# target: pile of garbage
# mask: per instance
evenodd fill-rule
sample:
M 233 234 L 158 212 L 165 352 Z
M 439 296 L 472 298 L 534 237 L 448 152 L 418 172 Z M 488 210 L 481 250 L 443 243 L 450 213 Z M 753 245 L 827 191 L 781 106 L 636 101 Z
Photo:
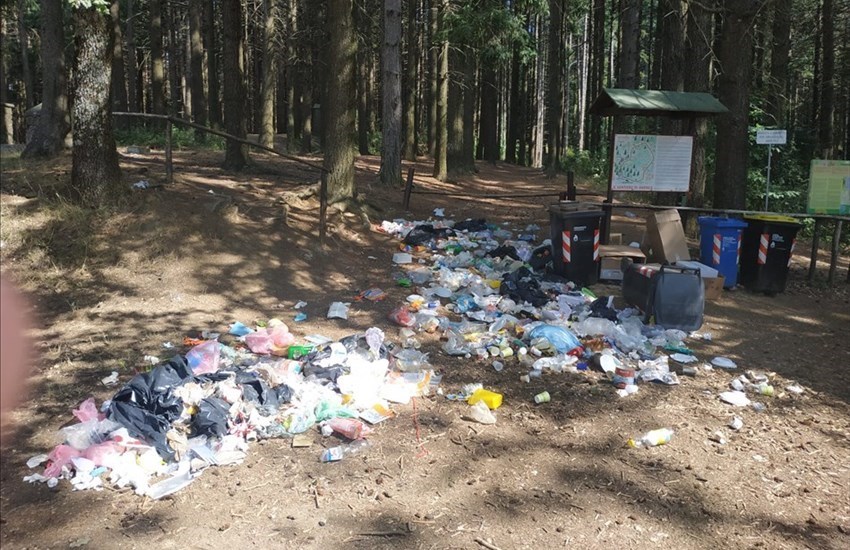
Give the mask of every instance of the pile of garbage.
M 47 463 L 42 472 L 26 476 L 24 481 L 43 482 L 54 488 L 62 478 L 69 480 L 75 489 L 101 489 L 106 482 L 117 488 L 132 487 L 137 494 L 159 499 L 192 483 L 208 466 L 238 464 L 245 459 L 249 442 L 266 438 L 293 437 L 293 446 L 310 447 L 313 438 L 305 433 L 318 424 L 326 437 L 336 433 L 346 443 L 321 451 L 320 460 L 330 463 L 363 448 L 374 425 L 394 416 L 390 403 L 408 403 L 412 397 L 428 394 L 440 381 L 432 370 L 402 371 L 382 330 L 374 327 L 336 342 L 317 336 L 308 337 L 313 343 L 299 346 L 283 321 L 273 319 L 263 326 L 249 327 L 237 322 L 230 327 L 232 346 L 221 343 L 218 334 L 207 334 L 207 340 L 187 342 L 194 346 L 188 351 L 135 376 L 99 408 L 91 397 L 72 412 L 79 422 L 59 430 L 60 443 L 49 454 L 32 457 L 27 464 L 31 469 Z
M 600 297 L 546 270 L 552 254 L 549 241 L 533 246 L 539 226 L 529 225 L 518 235 L 504 227 L 479 220 L 443 220 L 422 222 L 399 220 L 382 222 L 381 229 L 402 241 L 393 257 L 396 283 L 413 291 L 388 317 L 399 329 L 399 345 L 388 341 L 378 326 L 335 342 L 314 334 L 300 345 L 285 323 L 277 319 L 252 327 L 234 322 L 226 336 L 207 332 L 202 339 L 185 341 L 188 351 L 137 375 L 98 408 L 91 398 L 72 411 L 79 423 L 61 429 L 59 446 L 28 461 L 29 468 L 46 467 L 24 480 L 56 486 L 61 478 L 69 480 L 75 489 L 101 489 L 106 483 L 157 499 L 186 487 L 210 466 L 240 463 L 246 456 L 249 441 L 290 436 L 294 447 L 309 447 L 317 425 L 324 436 L 337 435 L 342 444 L 321 450 L 319 461 L 332 462 L 364 449 L 375 425 L 393 416 L 392 404 L 406 404 L 414 397 L 440 392 L 440 380 L 417 337 L 423 333 L 440 334 L 440 350 L 448 356 L 487 362 L 500 373 L 508 366 L 524 383 L 548 373 L 597 371 L 610 381 L 621 398 L 637 393 L 641 383 L 679 384 L 679 375 L 696 375 L 696 368 L 687 365 L 698 361 L 685 342 L 688 337 L 710 339 L 710 334 L 689 333 L 644 323 L 637 308 L 615 309 L 613 297 Z M 471 382 L 445 397 L 468 403 L 461 416 L 487 425 L 497 422 L 493 412 L 502 405 L 502 394 Z M 722 400 L 741 407 L 750 404 L 746 391 L 772 396 L 773 388 L 758 375 L 751 373 L 732 382 L 732 391 L 719 395 Z M 662 430 L 631 441 L 631 446 L 649 446 L 669 442 L 672 432 Z M 329 303 L 328 318 L 346 319 L 349 303 Z M 388 297 L 381 288 L 369 288 L 357 300 L 377 301 Z M 729 359 L 717 358 L 704 370 L 737 368 Z M 539 406 L 549 402 L 552 396 L 544 390 L 533 398 Z M 307 319 L 298 302 L 294 321 Z M 117 372 L 103 382 L 116 383 Z

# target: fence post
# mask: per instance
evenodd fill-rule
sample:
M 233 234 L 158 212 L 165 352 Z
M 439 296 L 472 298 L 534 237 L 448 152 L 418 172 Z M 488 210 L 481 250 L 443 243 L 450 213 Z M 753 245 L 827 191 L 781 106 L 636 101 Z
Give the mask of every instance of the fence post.
M 817 258 L 819 251 L 819 240 L 821 224 L 821 219 L 816 217 L 812 239 L 812 246 L 810 258 L 810 263 L 808 275 L 808 281 L 809 283 L 813 282 L 816 273 L 817 265 Z
M 567 171 L 567 200 L 571 201 L 575 201 L 577 195 L 575 183 L 575 173 L 572 171 Z
M 410 197 L 412 192 L 414 171 L 414 167 L 411 166 L 408 171 L 408 174 L 404 192 L 403 202 L 403 206 L 405 210 L 409 210 Z
M 839 249 L 841 233 L 843 222 L 842 220 L 836 220 L 831 249 L 831 255 L 828 281 L 831 286 L 834 283 L 836 270 L 838 261 Z
M 172 145 L 172 122 L 170 117 L 166 119 L 165 142 L 165 151 L 166 173 L 166 183 L 169 184 L 173 183 Z

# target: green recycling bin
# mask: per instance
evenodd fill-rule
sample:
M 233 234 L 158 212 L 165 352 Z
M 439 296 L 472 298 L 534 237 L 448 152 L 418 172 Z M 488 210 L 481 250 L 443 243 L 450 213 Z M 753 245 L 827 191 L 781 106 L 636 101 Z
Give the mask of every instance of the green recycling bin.
M 800 224 L 794 218 L 772 214 L 758 214 L 744 217 L 748 224 L 742 233 L 741 258 L 739 282 L 748 289 L 770 295 L 783 292 L 786 285 L 788 272 Z

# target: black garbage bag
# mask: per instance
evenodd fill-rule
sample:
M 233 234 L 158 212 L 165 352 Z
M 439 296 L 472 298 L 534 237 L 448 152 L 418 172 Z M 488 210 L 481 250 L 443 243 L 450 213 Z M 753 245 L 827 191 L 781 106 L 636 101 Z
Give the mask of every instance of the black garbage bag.
M 521 259 L 518 255 L 516 248 L 512 246 L 508 245 L 502 245 L 497 248 L 488 252 L 486 256 L 493 257 L 497 257 L 501 258 L 508 257 L 515 260 L 520 261 Z
M 552 253 L 551 246 L 547 245 L 543 245 L 534 250 L 531 257 L 527 263 L 535 272 L 543 269 L 552 262 Z
M 488 229 L 485 219 L 481 218 L 482 219 L 469 219 L 456 223 L 453 228 L 455 231 L 459 232 L 463 231 L 476 232 L 484 231 Z
M 227 424 L 229 416 L 229 404 L 221 399 L 214 397 L 209 397 L 202 400 L 199 404 L 197 413 L 193 416 L 191 424 L 192 432 L 193 437 L 203 435 L 217 437 L 221 437 L 227 434 Z
M 108 418 L 120 424 L 126 428 L 131 436 L 138 438 L 153 446 L 161 457 L 169 462 L 175 459 L 175 451 L 169 447 L 166 435 L 171 426 L 171 422 L 166 419 L 140 407 L 136 404 L 130 402 L 112 401 L 108 413 Z
M 272 411 L 277 409 L 280 405 L 285 404 L 290 402 L 292 397 L 292 389 L 284 383 L 280 385 L 272 388 L 261 378 L 241 383 L 242 393 L 243 399 L 268 408 Z
M 523 266 L 513 272 L 505 274 L 502 282 L 500 286 L 500 294 L 509 296 L 513 300 L 518 303 L 527 302 L 536 307 L 544 305 L 550 300 L 545 292 L 541 290 L 539 281 L 532 272 L 528 268 Z
M 408 245 L 414 246 L 423 244 L 438 238 L 444 238 L 448 232 L 448 228 L 436 228 L 431 224 L 419 224 L 410 230 L 405 237 L 403 242 Z
M 616 322 L 617 320 L 617 311 L 607 305 L 609 300 L 607 297 L 600 297 L 593 301 L 590 306 L 591 316 L 605 319 Z

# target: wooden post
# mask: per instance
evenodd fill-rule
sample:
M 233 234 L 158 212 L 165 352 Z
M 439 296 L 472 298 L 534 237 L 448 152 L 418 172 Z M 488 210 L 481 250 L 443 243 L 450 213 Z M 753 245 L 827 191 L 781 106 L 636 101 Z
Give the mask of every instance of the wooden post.
M 323 248 L 325 244 L 326 232 L 327 200 L 327 172 L 323 170 L 321 173 L 320 194 L 320 225 L 319 229 L 320 235 L 320 244 Z
M 601 232 L 602 233 L 601 244 L 609 244 L 612 221 L 613 205 L 614 192 L 613 188 L 614 166 L 614 154 L 615 136 L 614 125 L 612 122 L 609 135 L 609 147 L 608 156 L 609 178 L 606 199 L 603 203 L 607 203 L 607 206 L 602 205 L 605 212 L 604 223 L 604 227 Z
M 831 249 L 831 255 L 828 281 L 830 285 L 834 284 L 836 270 L 838 261 L 840 240 L 843 222 L 842 220 L 836 220 Z
M 414 170 L 415 170 L 413 166 L 411 166 L 408 171 L 408 174 L 404 192 L 403 202 L 403 206 L 405 210 L 409 210 L 410 197 L 412 193 Z
M 575 173 L 572 171 L 567 171 L 567 200 L 571 201 L 575 201 L 577 193 L 575 183 Z
M 813 282 L 817 268 L 817 259 L 819 251 L 819 239 L 822 220 L 820 218 L 816 218 L 813 232 L 809 271 L 808 274 L 808 281 L 809 283 Z
M 166 121 L 165 146 L 166 179 L 166 183 L 169 184 L 173 183 L 172 145 L 172 122 L 169 117 Z

